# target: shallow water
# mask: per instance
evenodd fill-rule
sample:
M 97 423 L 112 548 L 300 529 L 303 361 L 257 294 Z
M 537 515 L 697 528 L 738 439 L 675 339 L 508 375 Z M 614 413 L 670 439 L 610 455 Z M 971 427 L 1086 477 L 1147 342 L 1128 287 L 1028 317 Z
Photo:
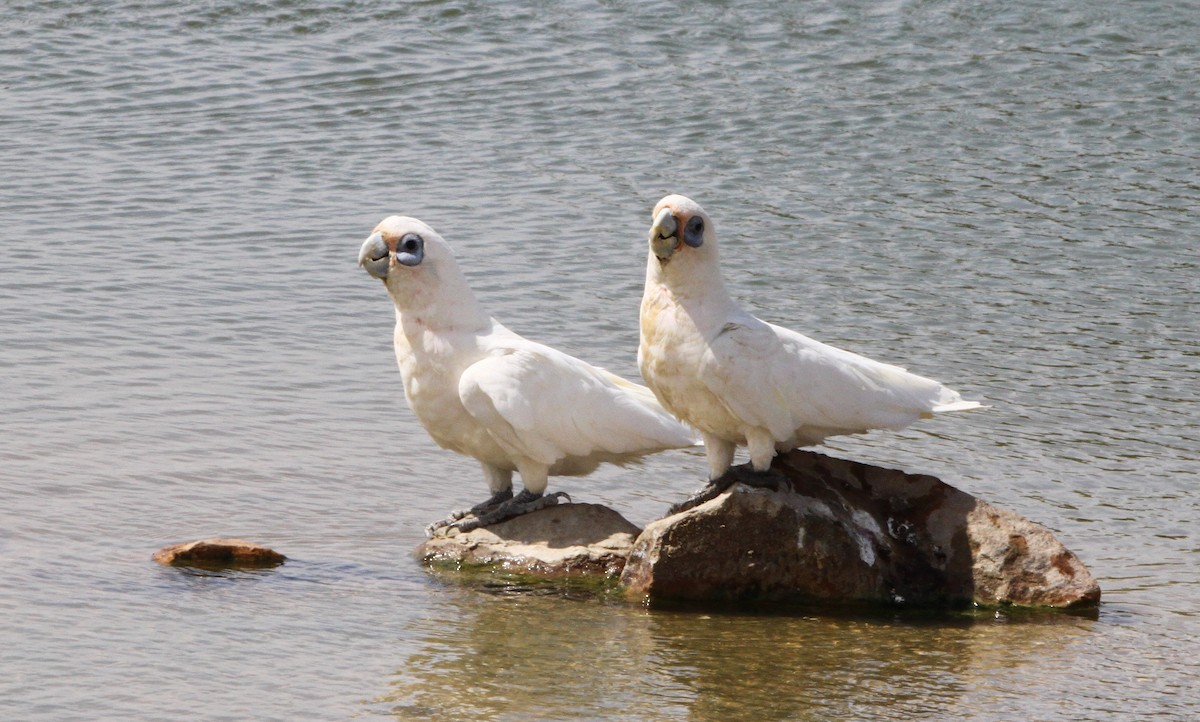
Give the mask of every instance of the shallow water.
M 9 5 L 0 35 L 0 424 L 0 717 L 25 720 L 454 718 L 505 719 L 1190 719 L 1199 716 L 1200 561 L 1197 439 L 1200 155 L 1200 14 L 1194 4 L 887 2 L 677 6 L 664 3 L 210 2 Z M 548 596 L 480 592 L 428 576 L 409 558 L 426 522 L 485 494 L 475 463 L 436 448 L 406 410 L 390 347 L 391 307 L 381 287 L 354 265 L 359 243 L 384 214 L 423 218 L 449 239 L 483 303 L 510 328 L 636 379 L 637 319 L 650 208 L 668 191 L 700 200 L 717 223 L 730 288 L 757 315 L 943 381 L 993 408 L 830 444 L 829 452 L 924 472 L 1048 525 L 1095 572 L 1106 594 L 1098 616 L 863 617 L 823 613 L 777 616 L 654 611 Z M 681 452 L 551 485 L 645 523 L 700 483 L 702 455 Z M 292 558 L 272 572 L 205 574 L 156 567 L 149 557 L 160 545 L 215 535 L 252 537 Z

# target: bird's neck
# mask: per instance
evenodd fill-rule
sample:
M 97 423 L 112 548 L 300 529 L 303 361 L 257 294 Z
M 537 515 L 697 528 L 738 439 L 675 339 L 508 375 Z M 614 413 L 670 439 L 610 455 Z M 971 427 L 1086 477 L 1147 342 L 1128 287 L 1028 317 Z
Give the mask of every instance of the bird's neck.
M 688 263 L 688 258 L 674 258 L 664 264 L 651 252 L 648 258 L 644 300 L 657 296 L 667 295 L 679 306 L 689 311 L 689 315 L 695 315 L 715 319 L 736 311 L 739 307 L 729 294 L 717 264 Z
M 419 280 L 389 288 L 396 309 L 397 325 L 412 340 L 430 333 L 440 334 L 485 332 L 491 325 L 491 319 L 476 298 L 461 273 L 443 273 L 436 277 L 423 277 Z

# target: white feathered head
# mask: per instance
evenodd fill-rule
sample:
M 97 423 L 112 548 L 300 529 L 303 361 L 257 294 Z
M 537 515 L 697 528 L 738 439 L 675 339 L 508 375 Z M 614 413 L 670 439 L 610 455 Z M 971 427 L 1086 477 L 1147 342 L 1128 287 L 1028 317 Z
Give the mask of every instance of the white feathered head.
M 649 235 L 649 273 L 674 287 L 697 284 L 721 285 L 719 258 L 715 228 L 710 218 L 698 203 L 682 195 L 673 194 L 662 198 L 654 208 Z
M 418 311 L 431 314 L 430 322 L 440 318 L 448 322 L 477 318 L 481 312 L 449 245 L 435 230 L 420 220 L 404 216 L 389 216 L 377 225 L 361 247 L 358 262 L 370 275 L 383 281 L 398 311 L 402 313 Z

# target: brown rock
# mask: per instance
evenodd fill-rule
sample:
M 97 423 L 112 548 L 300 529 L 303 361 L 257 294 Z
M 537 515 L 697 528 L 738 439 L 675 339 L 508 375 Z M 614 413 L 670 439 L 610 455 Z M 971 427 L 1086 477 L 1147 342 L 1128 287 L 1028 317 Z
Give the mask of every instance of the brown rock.
M 735 486 L 733 490 L 697 507 L 650 524 L 637 541 L 619 580 L 631 597 L 641 600 L 884 602 L 926 606 L 966 604 L 1067 607 L 1095 605 L 1101 596 L 1098 585 L 1077 557 L 1061 545 L 1048 530 L 1015 514 L 993 507 L 930 476 L 907 473 L 796 450 L 776 458 L 772 468 L 791 482 L 794 490 L 777 492 Z
M 267 547 L 239 539 L 209 539 L 165 547 L 154 554 L 153 559 L 160 564 L 174 566 L 188 566 L 204 568 L 260 568 L 280 565 L 286 560 L 285 556 Z
M 640 530 L 611 508 L 593 504 L 560 504 L 517 517 L 498 524 L 464 533 L 443 529 L 417 547 L 416 556 L 426 564 L 451 562 L 462 565 L 486 565 L 547 578 L 590 575 L 615 578 L 620 572 Z

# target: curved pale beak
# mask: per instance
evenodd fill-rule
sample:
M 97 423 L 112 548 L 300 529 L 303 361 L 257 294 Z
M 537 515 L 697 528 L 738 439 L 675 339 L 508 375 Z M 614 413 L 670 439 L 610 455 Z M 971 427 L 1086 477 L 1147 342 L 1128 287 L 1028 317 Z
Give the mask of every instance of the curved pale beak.
M 678 223 L 670 208 L 663 208 L 655 218 L 649 232 L 649 242 L 651 250 L 658 258 L 664 261 L 670 258 L 682 243 L 678 234 L 679 227 Z
M 390 258 L 390 253 L 381 233 L 376 232 L 367 239 L 361 247 L 357 263 L 362 267 L 372 276 L 379 279 L 387 279 Z

